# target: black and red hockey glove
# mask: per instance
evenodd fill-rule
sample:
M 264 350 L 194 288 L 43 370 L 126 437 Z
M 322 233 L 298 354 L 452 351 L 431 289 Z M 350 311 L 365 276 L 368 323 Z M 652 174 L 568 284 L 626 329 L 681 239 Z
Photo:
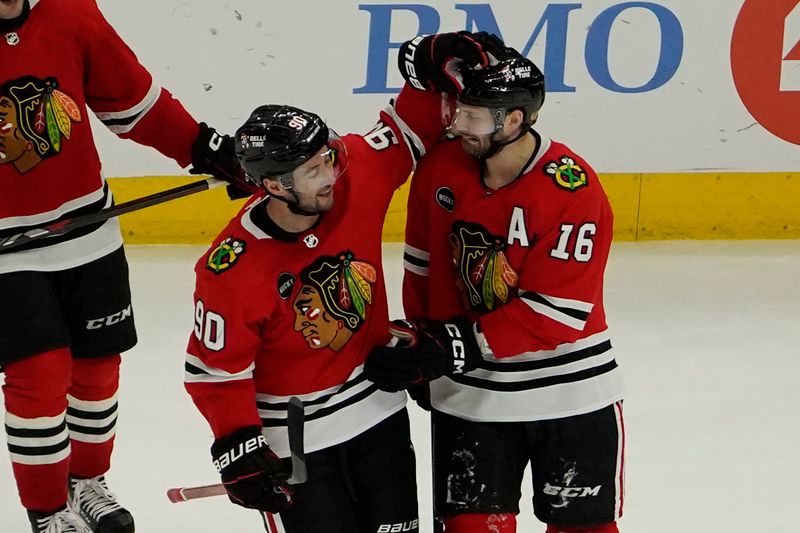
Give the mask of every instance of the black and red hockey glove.
M 214 465 L 218 470 L 231 502 L 244 507 L 272 513 L 277 513 L 287 509 L 292 502 L 292 492 L 286 484 L 291 467 L 285 466 L 271 450 L 261 432 L 261 427 L 251 426 L 241 429 L 226 437 L 217 439 L 212 446 L 211 451 Z
M 192 167 L 189 174 L 207 174 L 228 182 L 227 193 L 231 200 L 248 197 L 258 189 L 244 179 L 244 172 L 236 156 L 234 139 L 229 135 L 220 135 L 215 129 L 210 127 L 206 123 L 200 122 L 200 132 L 192 145 Z
M 478 367 L 483 358 L 475 335 L 473 323 L 462 317 L 455 317 L 447 321 L 438 321 L 425 319 L 399 320 L 392 321 L 389 328 L 391 334 L 399 340 L 387 346 L 378 346 L 372 349 L 366 360 L 364 368 L 366 376 L 383 390 L 394 391 L 405 389 L 413 385 L 431 381 L 445 375 L 461 374 Z
M 418 89 L 425 90 L 434 90 L 454 94 L 459 93 L 464 86 L 457 68 L 461 65 L 474 66 L 488 66 L 493 59 L 499 59 L 507 50 L 500 39 L 485 32 L 473 33 L 462 31 L 455 33 L 442 33 L 426 36 L 419 36 L 402 44 L 399 51 L 398 64 L 401 74 L 408 83 Z

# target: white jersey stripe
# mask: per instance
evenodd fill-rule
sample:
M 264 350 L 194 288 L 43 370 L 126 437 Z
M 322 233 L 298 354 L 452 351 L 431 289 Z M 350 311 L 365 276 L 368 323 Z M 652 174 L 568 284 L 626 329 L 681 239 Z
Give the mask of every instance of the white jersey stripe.
M 561 298 L 540 293 L 537 293 L 543 298 L 552 304 L 556 307 L 573 309 L 585 312 L 589 314 L 595 305 L 591 303 L 572 299 Z
M 580 380 L 563 382 L 543 387 L 509 391 L 500 391 L 458 382 L 446 377 L 431 382 L 431 401 L 434 408 L 457 417 L 476 421 L 509 422 L 531 421 L 567 417 L 591 412 L 602 408 L 622 399 L 624 392 L 621 374 L 618 368 L 614 368 L 609 371 Z
M 68 403 L 70 407 L 84 411 L 96 413 L 102 412 L 112 408 L 116 405 L 118 396 L 116 392 L 107 399 L 95 401 L 87 400 L 82 400 L 68 394 L 67 397 Z
M 420 276 L 427 277 L 429 276 L 429 268 L 415 265 L 407 261 L 404 261 L 404 269 Z
M 363 377 L 363 365 L 354 369 L 345 383 L 332 388 L 297 396 L 304 404 L 305 411 L 304 440 L 305 452 L 309 453 L 344 442 L 368 429 L 405 407 L 406 399 L 406 392 L 391 393 L 378 390 L 374 384 Z M 273 451 L 280 457 L 289 457 L 288 437 L 285 422 L 287 415 L 286 406 L 290 397 L 257 394 L 256 399 L 259 414 L 264 424 L 264 435 Z
M 68 443 L 67 446 L 62 450 L 53 454 L 45 455 L 22 455 L 12 452 L 9 453 L 12 462 L 15 463 L 25 465 L 45 465 L 57 463 L 69 457 L 71 452 L 71 447 Z
M 195 356 L 187 353 L 186 356 L 186 363 L 187 367 L 192 367 L 199 373 L 193 373 L 188 370 L 185 373 L 185 383 L 213 382 L 219 382 L 234 381 L 248 379 L 252 379 L 255 366 L 254 362 L 244 369 L 238 372 L 228 372 L 224 370 L 206 365 L 202 360 Z
M 423 250 L 417 248 L 406 243 L 405 246 L 405 253 L 424 261 L 430 261 L 430 253 Z
M 8 217 L 0 219 L 0 231 L 20 227 L 37 226 L 52 222 L 70 212 L 99 201 L 103 199 L 106 193 L 105 180 L 101 175 L 101 186 L 96 190 L 78 198 L 71 200 L 49 211 L 32 215 L 12 217 Z M 110 205 L 110 202 L 106 201 L 106 206 Z
M 7 435 L 7 444 L 27 448 L 35 448 L 53 446 L 58 444 L 70 438 L 66 426 L 58 434 L 46 437 L 23 437 Z
M 133 119 L 129 122 L 107 125 L 108 129 L 118 135 L 126 133 L 132 130 L 136 125 L 149 111 L 156 103 L 161 93 L 161 87 L 153 81 L 150 88 L 141 101 L 129 109 L 117 112 L 105 112 L 95 113 L 102 122 L 117 121 L 128 119 Z
M 565 343 L 558 346 L 552 350 L 528 351 L 509 357 L 502 358 L 486 357 L 487 360 L 500 365 L 534 361 L 541 361 L 559 357 L 565 355 L 599 345 L 610 340 L 609 330 L 605 330 L 571 343 Z M 491 349 L 490 345 L 486 342 L 486 346 Z M 480 336 L 478 338 L 480 343 Z
M 425 145 L 415 132 L 401 119 L 397 113 L 393 103 L 383 109 L 392 118 L 402 134 L 403 139 L 407 147 L 412 158 L 412 171 L 415 169 L 419 158 L 425 156 Z
M 14 429 L 48 429 L 56 427 L 63 422 L 65 414 L 62 412 L 61 414 L 51 417 L 23 418 L 8 412 L 5 413 L 5 424 Z
M 532 310 L 553 320 L 559 322 L 572 328 L 581 331 L 583 330 L 586 324 L 586 320 L 581 320 L 570 316 L 553 308 L 538 302 L 522 298 L 521 300 L 529 306 Z
M 544 378 L 580 372 L 588 369 L 600 367 L 613 361 L 614 359 L 614 351 L 610 349 L 604 352 L 575 361 L 564 364 L 524 371 L 514 371 L 510 367 L 506 370 L 497 371 L 480 368 L 472 370 L 465 375 L 494 382 L 516 382 L 529 381 Z

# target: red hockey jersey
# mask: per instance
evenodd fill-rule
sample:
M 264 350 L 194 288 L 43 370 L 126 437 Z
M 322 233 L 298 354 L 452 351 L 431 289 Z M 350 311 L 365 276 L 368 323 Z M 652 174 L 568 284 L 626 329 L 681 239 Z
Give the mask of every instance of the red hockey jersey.
M 186 364 L 186 387 L 218 438 L 245 426 L 263 424 L 265 437 L 278 455 L 287 457 L 286 410 L 289 397 L 298 396 L 306 406 L 305 448 L 308 453 L 349 440 L 405 406 L 405 393 L 384 393 L 363 377 L 363 362 L 371 347 L 389 341 L 387 305 L 381 259 L 381 228 L 394 190 L 406 180 L 416 159 L 442 134 L 438 115 L 439 97 L 423 91 L 403 89 L 396 105 L 385 109 L 376 128 L 364 136 L 352 134 L 343 137 L 347 155 L 346 170 L 334 185 L 334 205 L 312 228 L 298 235 L 286 234 L 266 217 L 266 207 L 271 197 L 260 195 L 251 200 L 222 232 L 196 266 L 195 329 L 189 340 Z
M 431 384 L 432 403 L 437 409 L 466 419 L 490 421 L 526 421 L 567 416 L 596 410 L 621 398 L 622 386 L 611 348 L 603 305 L 603 277 L 612 238 L 612 211 L 598 178 L 587 163 L 566 146 L 537 135 L 537 150 L 518 179 L 495 191 L 482 185 L 480 161 L 464 152 L 458 140 L 437 145 L 416 170 L 409 197 L 405 255 L 404 300 L 406 316 L 426 316 L 439 319 L 466 314 L 479 322 L 488 354 L 480 368 L 466 374 L 441 378 Z
M 111 205 L 112 198 L 102 173 L 87 113 L 87 105 L 106 126 L 118 135 L 155 148 L 185 167 L 191 162 L 191 146 L 199 131 L 198 124 L 170 94 L 158 85 L 103 17 L 93 0 L 41 0 L 33 3 L 29 17 L 23 26 L 0 37 L 0 237 L 64 218 L 68 218 Z M 21 270 L 60 270 L 87 263 L 117 249 L 122 243 L 117 220 L 113 219 L 58 237 L 38 242 L 30 249 L 0 256 L 0 273 Z

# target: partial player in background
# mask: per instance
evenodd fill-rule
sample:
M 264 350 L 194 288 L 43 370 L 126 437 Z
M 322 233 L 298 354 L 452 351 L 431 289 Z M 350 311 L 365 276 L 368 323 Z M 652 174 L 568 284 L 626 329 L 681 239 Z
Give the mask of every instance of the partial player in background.
M 381 392 L 363 373 L 364 358 L 372 347 L 389 341 L 387 304 L 381 258 L 382 225 L 393 193 L 408 177 L 417 162 L 445 132 L 438 115 L 442 103 L 438 93 L 407 88 L 381 113 L 377 125 L 365 135 L 349 134 L 339 139 L 316 114 L 285 105 L 259 106 L 236 134 L 237 153 L 248 178 L 265 191 L 254 197 L 220 234 L 196 266 L 195 326 L 189 342 L 186 366 L 186 388 L 213 431 L 212 457 L 233 503 L 262 511 L 268 532 L 374 533 L 384 531 L 418 531 L 415 465 L 404 392 Z M 445 34 L 423 50 L 438 87 L 453 86 L 447 67 L 454 61 L 486 66 L 489 56 L 471 34 Z M 305 403 L 305 446 L 308 481 L 292 487 L 285 485 L 288 474 L 287 402 L 294 395 Z
M 22 505 L 27 509 L 33 532 L 52 531 L 126 533 L 134 531 L 134 520 L 109 491 L 104 476 L 109 468 L 116 427 L 120 353 L 136 344 L 126 261 L 116 218 L 54 238 L 41 240 L 0 257 L 0 366 L 4 374 L 5 427 L 12 465 Z M 204 124 L 198 124 L 173 97 L 156 83 L 106 21 L 92 0 L 1 0 L 0 11 L 0 237 L 107 207 L 114 201 L 102 174 L 87 114 L 87 105 L 115 134 L 155 148 L 184 167 L 193 164 L 193 171 L 213 174 L 224 179 L 236 180 L 238 169 L 231 138 L 221 136 Z
M 407 320 L 391 324 L 400 346 L 373 349 L 364 367 L 367 376 L 389 392 L 429 382 L 433 424 L 435 513 L 448 533 L 515 532 L 523 474 L 529 462 L 534 486 L 533 510 L 551 533 L 615 533 L 622 512 L 624 435 L 622 409 L 623 387 L 611 346 L 603 305 L 603 278 L 612 238 L 612 210 L 595 172 L 576 152 L 532 129 L 545 96 L 543 75 L 531 61 L 509 48 L 489 68 L 461 68 L 464 88 L 444 114 L 456 139 L 434 147 L 418 167 L 411 187 L 406 234 L 404 301 Z

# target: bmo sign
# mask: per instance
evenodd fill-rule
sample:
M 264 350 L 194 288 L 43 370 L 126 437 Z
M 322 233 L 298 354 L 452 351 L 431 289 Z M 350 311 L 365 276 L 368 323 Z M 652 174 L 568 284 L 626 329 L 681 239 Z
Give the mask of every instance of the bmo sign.
M 658 3 L 633 1 L 611 5 L 597 15 L 585 33 L 584 60 L 588 74 L 597 85 L 615 93 L 644 93 L 656 90 L 669 82 L 679 68 L 683 54 L 684 39 L 682 26 L 678 18 L 670 9 Z M 576 88 L 565 75 L 568 40 L 584 34 L 583 27 L 575 27 L 574 36 L 570 34 L 573 15 L 584 7 L 581 3 L 548 3 L 538 19 L 531 13 L 540 11 L 539 2 L 519 2 L 514 11 L 514 20 L 505 24 L 519 26 L 522 20 L 530 20 L 529 35 L 525 43 L 503 39 L 527 56 L 536 43 L 544 46 L 543 70 L 547 81 L 547 92 L 575 92 Z M 354 89 L 353 93 L 393 93 L 399 91 L 399 87 L 388 87 L 389 51 L 400 47 L 402 41 L 392 41 L 390 37 L 394 19 L 414 17 L 418 23 L 417 34 L 431 34 L 440 31 L 441 12 L 432 6 L 421 4 L 360 4 L 359 9 L 368 12 L 370 17 L 366 81 L 363 85 Z M 659 31 L 648 34 L 647 39 L 655 41 L 657 51 L 650 59 L 650 65 L 642 65 L 641 70 L 650 73 L 648 78 L 633 84 L 616 80 L 609 65 L 610 37 L 615 23 L 626 23 L 625 15 L 632 10 L 645 11 L 655 22 Z M 491 4 L 456 3 L 452 9 L 463 13 L 465 19 L 464 28 L 471 31 L 485 31 L 503 37 L 503 21 L 496 16 Z
M 736 88 L 743 103 L 756 120 L 766 129 L 776 136 L 795 144 L 800 144 L 800 2 L 796 0 L 745 0 L 734 27 L 731 45 L 731 67 Z

